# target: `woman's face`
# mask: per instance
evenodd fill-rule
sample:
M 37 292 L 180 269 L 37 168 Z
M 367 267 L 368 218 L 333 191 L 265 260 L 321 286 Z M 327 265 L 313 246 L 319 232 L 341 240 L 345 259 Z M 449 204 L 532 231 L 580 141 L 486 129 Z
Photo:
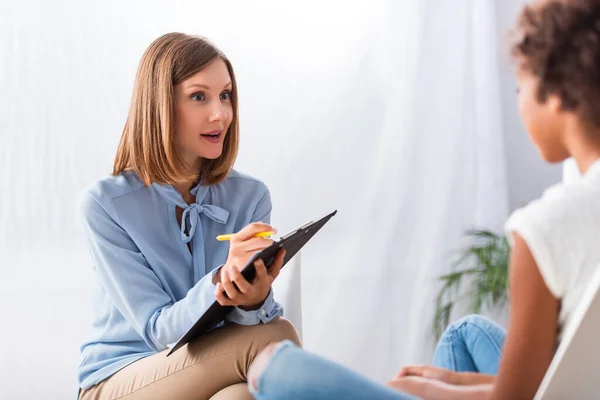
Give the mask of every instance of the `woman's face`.
M 216 159 L 222 154 L 224 141 L 233 117 L 233 111 L 231 95 L 232 86 L 231 77 L 224 61 L 220 59 L 216 59 L 203 69 L 186 80 L 175 86 L 176 136 L 176 142 L 179 154 L 190 168 L 197 169 L 202 158 L 209 159 Z
M 543 103 L 539 102 L 537 94 L 539 82 L 535 76 L 526 71 L 519 71 L 517 75 L 519 88 L 519 97 L 518 106 L 519 112 L 532 141 L 537 148 L 544 160 L 551 163 L 560 162 L 569 157 L 568 152 L 565 147 L 563 137 L 564 137 L 565 113 L 561 110 L 559 97 L 552 95 L 548 96 Z

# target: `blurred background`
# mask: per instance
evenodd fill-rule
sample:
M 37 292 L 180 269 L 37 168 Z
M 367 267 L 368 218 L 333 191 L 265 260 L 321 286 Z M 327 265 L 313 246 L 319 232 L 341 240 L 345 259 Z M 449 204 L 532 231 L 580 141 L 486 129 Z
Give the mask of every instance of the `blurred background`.
M 242 148 L 235 168 L 264 180 L 271 189 L 274 204 L 273 223 L 282 233 L 337 208 L 339 213 L 302 254 L 303 328 L 305 347 L 384 383 L 404 364 L 429 362 L 435 341 L 431 326 L 442 274 L 448 273 L 469 229 L 486 229 L 500 234 L 508 213 L 540 195 L 545 188 L 561 179 L 561 166 L 545 166 L 526 136 L 516 109 L 516 87 L 508 55 L 508 33 L 522 0 L 191 1 L 0 0 L 0 245 L 0 399 L 60 399 L 75 395 L 79 347 L 89 328 L 92 267 L 75 218 L 74 203 L 83 186 L 110 173 L 116 148 L 127 114 L 137 64 L 147 45 L 170 30 L 207 36 L 230 57 L 239 82 Z M 495 313 L 502 324 L 501 309 Z

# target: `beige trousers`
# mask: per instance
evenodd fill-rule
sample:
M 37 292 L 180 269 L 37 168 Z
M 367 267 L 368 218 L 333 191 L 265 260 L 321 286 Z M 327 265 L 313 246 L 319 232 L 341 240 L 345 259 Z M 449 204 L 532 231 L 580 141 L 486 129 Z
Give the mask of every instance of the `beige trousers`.
M 79 400 L 162 400 L 166 399 L 175 400 L 239 400 L 253 399 L 248 390 L 246 382 L 248 369 L 259 352 L 270 343 L 288 339 L 300 344 L 296 329 L 287 319 L 277 318 L 268 324 L 263 324 L 252 326 L 231 325 L 212 331 L 178 350 L 170 356 L 166 357 L 167 350 L 142 359 L 135 362 L 88 390 L 81 390 Z

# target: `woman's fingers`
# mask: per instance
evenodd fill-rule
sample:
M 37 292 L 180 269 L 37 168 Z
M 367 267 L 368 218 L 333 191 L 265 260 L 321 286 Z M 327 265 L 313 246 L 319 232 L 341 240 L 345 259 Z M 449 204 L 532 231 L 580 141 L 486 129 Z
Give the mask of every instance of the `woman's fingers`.
M 223 273 L 221 283 L 229 299 L 234 300 L 234 301 L 239 299 L 240 295 L 240 293 L 237 288 L 235 288 L 230 276 L 230 271 L 226 270 Z
M 258 233 L 265 232 L 272 232 L 276 233 L 276 229 L 274 229 L 271 225 L 260 222 L 256 222 L 248 225 L 241 230 L 233 236 L 232 241 L 239 242 L 246 241 L 251 238 Z
M 230 299 L 228 298 L 224 292 L 224 289 L 221 283 L 217 283 L 216 286 L 215 293 L 215 297 L 218 303 L 223 306 L 233 306 L 234 302 Z
M 254 284 L 258 285 L 265 286 L 265 285 L 270 286 L 270 284 L 268 276 L 266 267 L 262 259 L 258 259 L 254 264 L 255 269 L 256 273 L 256 278 Z
M 268 274 L 270 278 L 270 283 L 271 283 L 276 279 L 279 274 L 284 262 L 286 252 L 284 249 L 280 249 L 282 250 L 279 250 L 273 262 L 270 266 L 268 270 Z
M 236 245 L 236 250 L 241 251 L 247 253 L 253 253 L 264 249 L 272 245 L 274 242 L 273 240 L 265 238 L 251 238 Z
M 242 294 L 247 294 L 251 292 L 252 290 L 252 286 L 241 273 L 237 268 L 232 268 L 230 272 L 230 277 L 237 287 Z

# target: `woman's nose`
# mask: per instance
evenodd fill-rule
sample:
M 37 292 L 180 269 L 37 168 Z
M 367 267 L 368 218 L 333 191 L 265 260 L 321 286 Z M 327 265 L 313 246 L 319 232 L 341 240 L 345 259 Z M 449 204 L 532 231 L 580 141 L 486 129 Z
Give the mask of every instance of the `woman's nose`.
M 211 108 L 211 110 L 209 118 L 210 121 L 219 121 L 224 119 L 225 117 L 225 112 L 223 106 L 220 101 L 214 102 Z

